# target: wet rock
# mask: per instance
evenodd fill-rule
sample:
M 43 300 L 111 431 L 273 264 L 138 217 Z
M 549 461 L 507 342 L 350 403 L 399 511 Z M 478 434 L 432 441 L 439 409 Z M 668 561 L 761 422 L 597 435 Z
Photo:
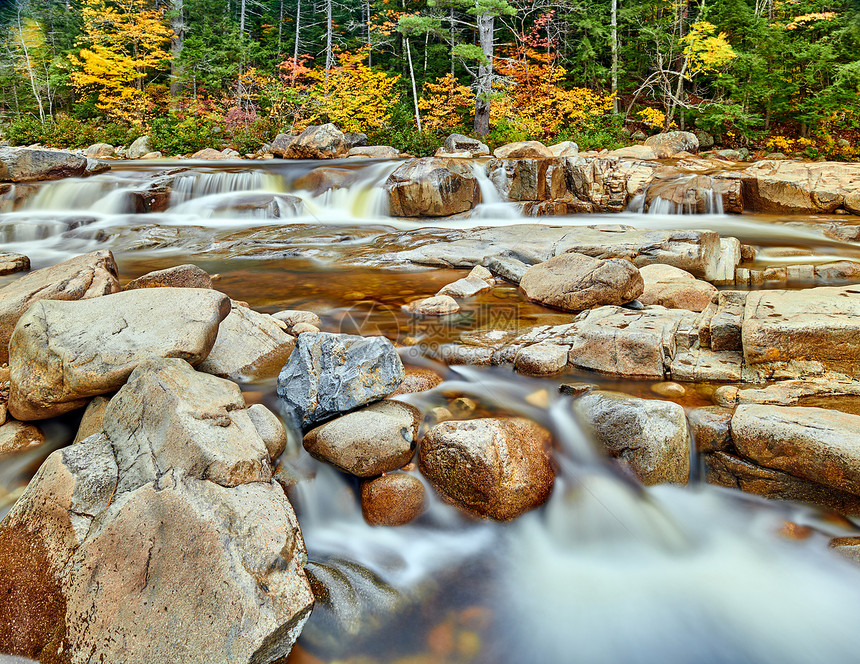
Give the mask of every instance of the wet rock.
M 739 174 L 744 186 L 744 199 L 748 208 L 755 212 L 792 213 L 831 213 L 842 206 L 848 193 L 856 191 L 860 181 L 860 165 L 855 163 L 775 161 L 772 155 L 769 160 L 757 162 Z
M 602 260 L 571 252 L 556 257 L 527 269 L 520 282 L 520 287 L 529 299 L 548 306 L 568 311 L 578 311 L 604 305 L 622 304 L 637 298 L 642 293 L 643 281 L 638 271 L 629 261 L 617 259 Z
M 489 290 L 492 286 L 486 279 L 470 273 L 467 277 L 460 279 L 444 286 L 436 295 L 446 295 L 457 298 L 471 297 L 485 291 Z M 485 269 L 479 266 L 474 269 Z
M 749 380 L 775 378 L 791 379 L 819 375 L 830 372 L 855 378 L 860 377 L 860 286 L 810 288 L 802 290 L 763 290 L 751 292 L 746 299 L 742 333 L 743 350 Z
M 700 149 L 706 149 L 712 148 L 715 144 L 714 138 L 711 134 L 703 130 L 699 129 L 693 132 L 697 139 L 699 144 Z
M 390 146 L 381 145 L 379 146 L 363 146 L 350 148 L 347 156 L 352 157 L 378 158 L 381 159 L 395 159 L 399 157 L 400 151 Z
M 4 423 L 0 424 L 0 459 L 8 456 L 39 447 L 45 443 L 45 434 L 36 426 L 8 418 Z
M 444 148 L 448 153 L 461 152 L 468 152 L 472 157 L 489 155 L 490 151 L 487 145 L 476 139 L 460 134 L 455 133 L 448 136 L 444 143 Z
M 569 346 L 543 342 L 528 346 L 519 351 L 515 356 L 514 365 L 517 370 L 525 374 L 542 376 L 555 374 L 565 369 L 568 362 Z
M 111 398 L 106 396 L 97 396 L 90 400 L 85 410 L 80 423 L 73 443 L 77 443 L 93 435 L 100 434 L 103 430 L 103 425 L 104 415 Z
M 344 139 L 348 148 L 351 149 L 357 147 L 364 147 L 368 145 L 368 138 L 365 133 L 357 132 L 344 132 Z
M 37 149 L 13 147 L 0 147 L 0 182 L 21 182 L 49 180 L 82 176 L 86 169 L 87 161 L 85 157 L 63 152 L 44 149 Z
M 201 160 L 221 160 L 229 158 L 220 151 L 210 148 L 205 148 L 192 154 L 190 158 Z
M 328 159 L 346 156 L 350 148 L 343 133 L 333 124 L 329 123 L 309 127 L 291 141 L 286 144 L 280 156 L 289 159 Z M 272 145 L 274 155 L 278 155 L 279 142 L 280 134 Z
M 554 475 L 549 456 L 552 441 L 549 432 L 533 422 L 520 418 L 482 418 L 472 420 L 443 422 L 430 429 L 422 441 L 419 454 L 419 466 L 422 473 L 446 501 L 478 516 L 500 520 L 510 520 L 544 503 L 552 490 Z
M 149 136 L 144 135 L 136 139 L 126 151 L 126 159 L 139 159 L 152 152 L 150 145 Z
M 281 421 L 267 408 L 261 404 L 253 404 L 247 408 L 247 413 L 256 430 L 266 447 L 271 461 L 276 459 L 284 452 L 287 442 L 287 434 Z
M 397 168 L 386 181 L 384 187 L 388 195 L 389 213 L 393 216 L 418 217 L 432 217 L 447 216 L 470 210 L 481 201 L 480 189 L 470 164 L 451 159 L 424 158 L 408 160 Z
M 699 149 L 699 140 L 693 133 L 684 131 L 672 131 L 655 135 L 650 137 L 645 140 L 644 145 L 653 148 L 659 159 L 672 157 L 681 152 L 697 153 Z
M 645 210 L 661 213 L 704 214 L 714 214 L 720 212 L 742 214 L 744 210 L 744 201 L 741 181 L 730 172 L 719 176 L 699 175 L 691 177 L 676 177 L 654 182 L 645 192 Z M 707 163 L 711 169 L 713 164 Z
M 293 184 L 296 190 L 306 190 L 312 192 L 314 196 L 319 196 L 330 190 L 349 187 L 360 179 L 360 172 L 355 169 L 328 167 L 320 167 L 312 170 L 304 176 L 297 178 Z
M 499 159 L 541 159 L 554 157 L 552 151 L 543 144 L 537 141 L 524 141 L 507 144 L 493 150 L 493 156 Z
M 747 460 L 726 452 L 720 451 L 703 455 L 706 471 L 706 480 L 715 485 L 733 488 L 749 493 L 774 499 L 804 502 L 823 506 L 844 515 L 857 516 L 860 512 L 860 498 L 852 494 L 798 478 L 787 473 L 759 466 Z
M 0 252 L 0 276 L 26 271 L 30 270 L 30 261 L 28 257 L 22 254 L 10 252 Z
M 90 397 L 116 390 L 140 362 L 150 357 L 180 357 L 197 364 L 208 355 L 215 341 L 219 323 L 229 314 L 229 299 L 219 292 L 201 289 L 156 288 L 135 290 L 93 299 L 66 302 L 42 300 L 34 304 L 18 322 L 9 344 L 11 381 L 9 411 L 19 419 L 28 420 L 51 417 L 84 406 Z
M 650 388 L 655 394 L 669 398 L 681 398 L 685 396 L 687 390 L 683 386 L 675 382 L 667 381 L 665 382 L 655 383 Z
M 219 324 L 216 341 L 205 359 L 197 365 L 197 370 L 242 383 L 276 377 L 287 361 L 295 345 L 295 339 L 282 329 L 271 316 L 258 313 L 249 308 L 234 304 L 228 316 Z
M 733 451 L 731 424 L 733 410 L 716 406 L 708 406 L 693 409 L 687 415 L 692 438 L 695 442 L 696 450 L 700 453 L 704 453 L 720 451 Z
M 800 380 L 784 380 L 762 387 L 747 387 L 725 386 L 718 388 L 714 394 L 715 402 L 731 407 L 740 404 L 796 405 L 807 399 L 823 400 L 828 399 L 837 400 L 841 397 L 852 399 L 860 396 L 860 381 L 832 380 L 825 378 L 808 378 Z
M 734 443 L 740 453 L 760 465 L 782 471 L 801 478 L 855 494 L 860 494 L 860 416 L 817 408 L 758 405 L 739 405 L 735 412 L 731 424 Z
M 578 145 L 574 142 L 568 141 L 563 141 L 559 143 L 548 147 L 548 149 L 554 157 L 576 157 L 579 153 Z
M 413 301 L 403 306 L 403 310 L 411 314 L 425 316 L 441 316 L 456 313 L 460 311 L 460 306 L 450 295 L 438 295 L 431 297 Z
M 8 344 L 14 328 L 19 319 L 33 303 L 43 300 L 77 300 L 97 297 L 116 292 L 120 289 L 117 277 L 117 266 L 110 251 L 96 251 L 73 258 L 53 266 L 31 272 L 0 289 L 0 364 L 8 361 Z
M 407 464 L 412 457 L 417 441 L 417 430 L 422 416 L 415 407 L 397 401 L 385 400 L 345 415 L 315 428 L 305 435 L 303 442 L 305 449 L 317 459 L 331 464 L 350 474 L 360 477 L 371 477 L 395 470 Z
M 645 305 L 653 304 L 675 309 L 684 309 L 701 312 L 710 304 L 711 300 L 718 292 L 714 286 L 704 281 L 698 280 L 690 273 L 671 266 L 655 264 L 639 268 L 644 284 L 644 291 L 636 298 Z
M 320 328 L 322 325 L 321 320 L 318 315 L 312 312 L 303 310 L 283 310 L 272 314 L 272 317 L 286 324 L 286 331 L 292 333 L 295 326 L 299 324 L 304 323 Z
M 388 396 L 399 386 L 404 377 L 403 365 L 393 345 L 384 337 L 365 337 L 343 334 L 319 333 L 299 335 L 295 349 L 278 377 L 278 394 L 294 418 L 297 426 L 306 427 Z
M 390 473 L 383 476 L 362 482 L 361 489 L 361 501 L 362 513 L 366 522 L 372 525 L 395 526 L 403 525 L 415 519 L 423 512 L 425 504 L 425 489 L 423 484 L 418 478 L 406 473 Z
M 115 147 L 106 143 L 98 143 L 90 146 L 84 151 L 87 158 L 94 159 L 112 157 L 115 155 Z
M 514 258 L 505 256 L 492 256 L 484 259 L 484 265 L 495 275 L 518 285 L 530 265 Z
M 605 447 L 611 455 L 625 461 L 644 485 L 651 485 L 668 482 L 686 484 L 689 476 L 690 439 L 683 407 L 673 402 L 643 399 L 606 391 L 592 391 L 573 401 L 573 407 L 581 422 L 593 431 L 596 441 Z
M 389 395 L 389 399 L 397 396 L 426 391 L 434 388 L 443 382 L 443 377 L 431 369 L 414 368 L 410 367 L 405 370 L 405 376 L 403 381 L 397 389 Z
M 129 282 L 123 289 L 127 291 L 141 288 L 164 287 L 200 288 L 212 289 L 212 279 L 210 275 L 200 268 L 192 264 L 186 264 L 147 273 Z

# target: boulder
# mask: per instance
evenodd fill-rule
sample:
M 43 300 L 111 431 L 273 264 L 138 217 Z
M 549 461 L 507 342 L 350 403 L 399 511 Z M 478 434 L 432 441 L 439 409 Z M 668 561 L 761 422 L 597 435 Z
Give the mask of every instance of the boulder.
M 733 413 L 731 409 L 714 406 L 708 406 L 693 409 L 687 414 L 689 427 L 697 452 L 704 453 L 723 451 L 729 452 L 733 451 L 731 423 Z
M 347 156 L 352 157 L 378 158 L 381 159 L 395 159 L 399 157 L 400 151 L 390 146 L 383 146 L 367 146 L 353 147 L 349 149 Z
M 140 158 L 142 159 L 161 159 L 163 156 L 162 152 L 158 151 L 153 151 L 155 152 L 149 152 L 145 154 Z
M 699 149 L 699 142 L 697 137 L 693 133 L 684 131 L 671 131 L 651 136 L 645 140 L 644 145 L 653 148 L 658 158 L 670 158 L 681 152 L 696 153 Z
M 286 325 L 286 331 L 292 333 L 295 326 L 301 324 L 307 324 L 312 325 L 318 328 L 322 325 L 321 320 L 318 315 L 310 311 L 302 310 L 282 310 L 271 315 L 272 317 Z
M 0 276 L 26 271 L 30 270 L 30 260 L 26 255 L 10 252 L 0 252 Z
M 449 153 L 463 152 L 467 152 L 473 157 L 490 155 L 490 151 L 487 145 L 476 139 L 460 134 L 455 133 L 450 135 L 445 139 L 444 146 L 444 150 Z
M 107 172 L 111 170 L 111 165 L 101 160 L 90 158 L 88 156 L 86 169 L 83 176 L 87 177 L 101 173 Z
M 486 291 L 492 289 L 492 275 L 488 276 L 490 280 L 471 274 L 466 277 L 446 285 L 440 289 L 437 295 L 446 295 L 457 298 L 461 298 L 470 297 Z M 474 269 L 486 269 L 479 266 Z
M 401 468 L 411 461 L 417 442 L 418 425 L 421 421 L 421 413 L 413 406 L 396 401 L 384 400 L 325 423 L 307 433 L 303 440 L 304 447 L 313 457 L 358 477 L 372 477 Z
M 139 159 L 153 152 L 151 150 L 149 136 L 144 135 L 136 139 L 126 151 L 126 159 Z
M 281 328 L 273 318 L 234 303 L 229 315 L 220 323 L 215 342 L 206 358 L 197 365 L 197 370 L 241 383 L 257 381 L 276 377 L 289 358 L 295 346 L 295 339 Z
M 524 141 L 507 144 L 493 150 L 493 156 L 499 159 L 519 159 L 524 158 L 539 159 L 554 158 L 552 151 L 539 141 Z
M 190 159 L 207 160 L 221 160 L 229 158 L 222 152 L 212 148 L 205 148 L 192 154 Z
M 623 159 L 635 159 L 652 160 L 658 158 L 655 150 L 651 147 L 644 145 L 635 145 L 621 148 L 609 152 L 607 156 Z
M 524 348 L 517 353 L 514 360 L 514 365 L 517 370 L 525 374 L 542 376 L 556 374 L 567 368 L 570 346 L 545 342 L 541 342 Z
M 569 141 L 563 141 L 559 143 L 548 147 L 548 149 L 554 157 L 577 157 L 579 153 L 579 149 L 577 143 Z
M 365 133 L 357 132 L 344 132 L 344 139 L 349 150 L 355 147 L 364 147 L 368 145 L 368 138 Z
M 334 124 L 329 123 L 322 125 L 310 126 L 291 141 L 286 141 L 281 157 L 289 159 L 328 159 L 346 156 L 351 146 L 348 145 L 345 136 Z M 279 136 L 273 144 L 273 153 L 277 155 L 278 141 Z
M 830 372 L 860 379 L 860 286 L 811 288 L 796 290 L 762 290 L 750 292 L 746 299 L 741 335 L 744 355 L 750 379 L 793 379 Z
M 296 190 L 306 190 L 312 192 L 314 196 L 318 196 L 332 189 L 346 188 L 356 183 L 361 177 L 360 172 L 356 169 L 328 167 L 318 167 L 294 181 L 293 185 Z
M 384 185 L 388 198 L 390 215 L 404 217 L 436 217 L 452 215 L 470 210 L 482 200 L 479 185 L 470 164 L 453 159 L 425 158 L 409 160 L 402 164 L 389 176 Z
M 45 435 L 37 426 L 9 419 L 0 424 L 0 460 L 8 456 L 40 447 L 45 443 Z
M 578 311 L 604 305 L 620 305 L 635 299 L 643 292 L 644 282 L 638 270 L 628 261 L 621 259 L 599 259 L 573 252 L 568 252 L 531 267 L 524 274 L 519 285 L 521 289 L 529 299 L 551 307 L 567 311 Z
M 89 397 L 114 391 L 121 386 L 139 363 L 150 357 L 179 357 L 197 365 L 208 355 L 215 341 L 219 324 L 229 313 L 229 298 L 215 291 L 199 289 L 157 288 L 134 290 L 99 298 L 69 302 L 42 300 L 31 306 L 18 322 L 9 344 L 11 380 L 9 410 L 17 419 L 28 420 L 51 417 L 84 406 Z
M 460 305 L 450 295 L 438 295 L 432 297 L 416 300 L 402 306 L 402 309 L 407 313 L 420 316 L 441 316 L 453 314 L 460 311 Z
M 739 453 L 760 465 L 860 496 L 860 416 L 815 407 L 792 407 L 746 404 L 737 407 L 731 421 L 732 438 Z
M 707 149 L 712 148 L 715 144 L 714 138 L 711 134 L 703 130 L 699 129 L 693 132 L 697 139 L 699 144 L 699 149 Z
M 551 492 L 554 482 L 554 474 L 550 459 L 552 441 L 550 433 L 532 421 L 521 418 L 481 418 L 472 420 L 443 422 L 431 428 L 422 440 L 419 452 L 419 468 L 444 500 L 481 517 L 499 520 L 510 520 L 544 503 Z
M 0 147 L 0 182 L 20 182 L 50 180 L 71 177 L 78 177 L 84 174 L 88 160 L 84 157 L 64 152 L 42 149 Z
M 86 158 L 94 159 L 112 157 L 115 155 L 115 147 L 106 143 L 98 143 L 88 147 L 85 151 Z
M 404 379 L 400 385 L 388 398 L 430 390 L 440 385 L 443 381 L 443 377 L 431 369 L 415 368 L 410 367 L 405 370 L 405 375 Z
M 117 274 L 117 266 L 110 251 L 95 251 L 65 261 L 56 265 L 31 272 L 0 289 L 0 364 L 8 361 L 8 344 L 14 328 L 21 316 L 36 302 L 44 300 L 76 300 L 94 298 L 116 292 L 120 290 Z
M 286 155 L 288 154 L 291 146 L 296 139 L 296 136 L 285 134 L 278 134 L 268 147 L 273 155 L 279 158 L 288 158 Z
M 212 279 L 210 275 L 200 268 L 192 264 L 185 264 L 165 269 L 154 271 L 143 275 L 129 282 L 123 289 L 127 291 L 141 288 L 166 287 L 199 288 L 212 289 Z
M 103 425 L 104 415 L 111 398 L 107 396 L 97 396 L 91 399 L 84 412 L 75 437 L 73 443 L 73 445 L 93 435 L 100 434 L 103 430 Z
M 674 402 L 643 399 L 609 391 L 592 391 L 574 400 L 573 407 L 581 423 L 592 431 L 596 440 L 614 457 L 619 458 L 629 466 L 644 485 L 651 485 L 668 482 L 684 484 L 688 481 L 690 468 L 690 440 L 684 408 Z
M 671 309 L 684 309 L 700 312 L 706 308 L 717 293 L 717 288 L 707 282 L 698 280 L 690 273 L 671 266 L 655 264 L 639 268 L 644 284 L 644 291 L 636 298 L 644 304 L 660 305 Z
M 247 408 L 247 413 L 257 432 L 264 443 L 268 452 L 270 461 L 274 462 L 284 451 L 288 442 L 285 428 L 277 416 L 262 404 L 253 404 Z
M 354 335 L 325 333 L 307 333 L 299 336 L 294 350 L 279 376 L 277 394 L 284 402 L 293 426 L 306 427 L 386 397 L 398 388 L 404 377 L 403 365 L 392 343 L 384 337 L 363 337 Z
M 361 487 L 361 503 L 362 513 L 366 522 L 371 525 L 397 526 L 406 524 L 418 517 L 425 509 L 425 485 L 417 478 L 407 473 L 395 472 L 362 482 Z

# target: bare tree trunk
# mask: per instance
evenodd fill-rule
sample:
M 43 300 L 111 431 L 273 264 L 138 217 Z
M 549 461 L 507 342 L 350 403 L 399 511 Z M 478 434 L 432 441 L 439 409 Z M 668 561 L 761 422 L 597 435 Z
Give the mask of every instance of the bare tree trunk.
M 181 80 L 184 74 L 179 59 L 183 46 L 185 26 L 183 12 L 183 0 L 173 0 L 173 6 L 175 13 L 171 21 L 171 27 L 174 33 L 171 43 L 171 72 L 170 93 L 172 98 L 176 98 L 182 91 L 182 85 Z
M 326 62 L 325 69 L 327 72 L 331 70 L 333 65 L 333 52 L 332 43 L 333 35 L 332 6 L 332 0 L 326 0 Z
M 491 108 L 494 37 L 494 17 L 487 14 L 482 14 L 477 17 L 479 43 L 484 55 L 484 62 L 480 63 L 478 69 L 476 101 L 474 123 L 474 130 L 477 135 L 483 137 L 488 134 Z
M 370 26 L 371 18 L 371 9 L 370 0 L 367 0 L 366 5 L 366 17 L 365 28 L 366 42 L 368 46 L 368 66 L 372 66 L 372 46 Z
M 405 42 L 412 89 L 416 121 L 419 132 L 423 131 L 420 116 L 418 105 L 418 99 L 414 74 L 413 61 L 412 62 L 410 43 L 408 37 L 405 37 Z
M 284 4 L 283 0 L 280 0 L 279 9 L 278 32 L 278 52 L 279 56 L 281 55 L 282 39 L 283 18 L 284 12 Z
M 23 50 L 32 91 L 35 99 L 38 105 L 40 119 L 43 123 L 45 119 L 44 109 L 42 101 L 37 89 L 32 65 L 29 54 L 29 51 L 24 38 L 21 21 L 21 4 L 17 4 L 17 22 L 19 39 Z
M 451 7 L 449 15 L 450 25 L 450 42 L 452 47 L 455 43 L 454 11 L 453 7 Z M 452 48 L 451 50 L 450 65 L 450 72 L 453 79 L 455 72 L 455 60 Z
M 613 97 L 613 113 L 618 113 L 619 109 L 617 96 L 618 86 L 618 27 L 617 18 L 618 0 L 612 0 L 611 9 L 611 90 Z
M 301 0 L 297 0 L 296 21 L 296 28 L 294 48 L 293 59 L 293 69 L 291 77 L 291 85 L 294 86 L 295 84 L 296 69 L 298 61 L 300 42 L 301 18 Z

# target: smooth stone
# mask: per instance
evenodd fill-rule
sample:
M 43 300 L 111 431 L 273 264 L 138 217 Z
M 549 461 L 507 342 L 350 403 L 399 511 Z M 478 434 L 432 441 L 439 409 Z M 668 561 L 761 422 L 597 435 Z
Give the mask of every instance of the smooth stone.
M 275 319 L 281 321 L 286 324 L 286 331 L 292 333 L 295 326 L 301 323 L 306 323 L 321 329 L 322 323 L 320 317 L 314 312 L 303 310 L 283 310 L 270 315 Z
M 333 124 L 329 123 L 321 125 L 309 126 L 296 137 L 284 142 L 277 152 L 273 143 L 273 152 L 277 155 L 287 159 L 330 159 L 346 156 L 351 146 L 347 142 L 346 136 Z
M 228 316 L 220 323 L 215 342 L 205 359 L 196 366 L 199 371 L 242 383 L 255 381 L 276 377 L 287 361 L 295 346 L 295 338 L 284 331 L 270 316 L 256 312 L 249 308 L 233 304 Z
M 680 398 L 686 395 L 686 388 L 676 382 L 666 381 L 667 382 L 656 383 L 651 386 L 651 391 L 660 396 L 671 398 Z
M 560 372 L 567 367 L 570 346 L 543 342 L 525 347 L 516 354 L 514 364 L 517 371 L 526 374 L 540 376 L 552 375 Z
M 603 445 L 611 455 L 624 461 L 633 471 L 643 484 L 675 483 L 684 484 L 688 481 L 690 468 L 690 440 L 684 408 L 673 402 L 637 398 L 609 391 L 592 391 L 573 401 L 573 408 L 582 423 L 593 431 L 596 441 Z
M 467 152 L 470 157 L 483 156 L 489 155 L 490 151 L 488 146 L 477 139 L 466 136 L 462 134 L 455 133 L 450 135 L 445 139 L 444 148 L 448 153 Z
M 349 149 L 347 156 L 352 157 L 378 158 L 385 159 L 395 159 L 399 157 L 400 151 L 390 146 L 379 145 L 377 146 L 358 146 Z
M 651 136 L 644 141 L 644 145 L 650 147 L 655 150 L 658 158 L 670 158 L 682 152 L 695 153 L 699 151 L 699 141 L 694 133 L 683 131 L 671 131 Z
M 371 477 L 401 468 L 411 460 L 417 441 L 417 432 L 421 417 L 420 410 L 410 405 L 395 401 L 385 400 L 345 415 L 313 429 L 304 436 L 303 445 L 312 456 L 337 467 L 343 471 L 359 477 Z
M 643 291 L 644 283 L 638 269 L 631 262 L 621 259 L 599 259 L 572 252 L 568 252 L 531 267 L 524 274 L 519 285 L 529 299 L 551 307 L 567 311 L 579 311 L 605 305 L 619 305 L 636 299 Z
M 88 162 L 85 157 L 64 152 L 38 148 L 8 147 L 0 147 L 0 182 L 21 182 L 49 180 L 83 176 Z
M 84 406 L 90 397 L 114 391 L 123 384 L 138 364 L 153 356 L 183 358 L 194 364 L 200 363 L 209 353 L 215 342 L 219 324 L 229 313 L 229 298 L 216 291 L 200 289 L 157 288 L 134 290 L 97 298 L 75 301 L 38 301 L 21 317 L 10 340 L 10 368 L 11 378 L 9 410 L 17 419 L 27 420 L 48 418 Z
M 552 443 L 550 433 L 532 421 L 521 418 L 483 418 L 471 420 L 443 422 L 432 427 L 422 440 L 419 453 L 419 468 L 444 500 L 477 516 L 499 520 L 510 520 L 544 503 L 551 493 L 555 478 L 549 456 Z
M 220 151 L 210 148 L 205 148 L 192 154 L 190 159 L 205 160 L 223 160 L 228 158 Z
M 37 426 L 8 418 L 4 423 L 0 424 L 0 459 L 12 455 L 39 447 L 45 443 L 45 435 Z
M 163 287 L 203 288 L 211 289 L 213 285 L 211 276 L 200 268 L 192 264 L 185 264 L 161 270 L 150 272 L 127 283 L 123 289 L 125 291 L 143 288 Z
M 277 459 L 284 451 L 288 442 L 286 430 L 276 415 L 262 404 L 253 404 L 247 408 L 247 413 L 257 432 L 264 443 L 269 454 L 270 461 Z
M 460 305 L 449 295 L 437 295 L 432 297 L 416 300 L 405 305 L 401 308 L 406 312 L 414 315 L 429 316 L 442 316 L 460 312 Z
M 651 147 L 643 145 L 635 145 L 621 148 L 609 152 L 608 156 L 624 159 L 635 159 L 650 160 L 657 159 L 657 152 Z
M 152 152 L 149 142 L 149 136 L 144 135 L 136 139 L 129 147 L 126 152 L 126 159 L 139 159 Z
M 392 343 L 384 337 L 363 337 L 354 335 L 326 333 L 307 333 L 299 336 L 294 350 L 279 376 L 277 392 L 291 416 L 295 418 L 294 426 L 303 428 L 386 397 L 396 390 L 405 377 L 403 365 Z
M 435 388 L 443 382 L 443 377 L 431 369 L 415 368 L 411 367 L 405 369 L 405 375 L 404 379 L 400 385 L 388 398 L 393 398 L 398 396 L 426 391 Z
M 718 292 L 717 288 L 708 282 L 698 280 L 690 273 L 671 266 L 655 264 L 638 268 L 644 282 L 644 289 L 637 299 L 645 305 L 659 305 L 667 308 L 682 309 L 699 312 L 703 311 L 711 302 Z
M 692 409 L 687 415 L 691 434 L 698 452 L 703 453 L 722 451 L 731 452 L 733 448 L 731 421 L 734 412 L 730 409 L 714 406 L 709 406 Z
M 361 506 L 364 519 L 369 525 L 392 526 L 405 525 L 421 515 L 425 507 L 425 486 L 418 478 L 406 473 L 394 472 L 361 483 Z
M 470 210 L 481 201 L 480 187 L 470 164 L 454 159 L 429 157 L 431 158 L 411 159 L 401 164 L 385 181 L 384 188 L 388 196 L 389 214 L 396 217 L 433 217 L 448 216 Z
M 88 147 L 85 151 L 86 157 L 93 159 L 112 157 L 115 155 L 115 147 L 106 143 L 97 143 Z
M 76 300 L 100 297 L 120 290 L 117 274 L 117 267 L 111 252 L 102 250 L 93 252 L 72 258 L 53 266 L 30 272 L 0 289 L 0 364 L 9 362 L 8 345 L 17 321 L 34 303 L 43 300 Z
M 470 297 L 488 290 L 492 287 L 486 280 L 475 276 L 467 276 L 443 287 L 438 291 L 437 296 L 449 296 L 455 298 L 463 298 Z
M 554 157 L 576 157 L 579 153 L 579 149 L 577 143 L 569 141 L 564 141 L 554 145 L 548 146 L 548 149 Z
M 484 264 L 493 274 L 515 284 L 519 284 L 523 276 L 530 265 L 512 257 L 502 256 L 492 256 L 485 259 Z
M 537 159 L 550 158 L 554 157 L 553 152 L 542 143 L 537 141 L 521 141 L 507 144 L 493 150 L 493 156 L 499 159 L 517 159 L 530 158 Z
M 26 271 L 30 270 L 30 260 L 26 255 L 10 252 L 0 252 L 0 276 Z

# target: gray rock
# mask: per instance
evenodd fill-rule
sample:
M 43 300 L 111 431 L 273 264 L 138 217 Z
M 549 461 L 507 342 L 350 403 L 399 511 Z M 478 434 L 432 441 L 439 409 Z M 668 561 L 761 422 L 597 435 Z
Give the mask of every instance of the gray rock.
M 604 305 L 620 305 L 635 299 L 643 292 L 644 282 L 637 268 L 628 261 L 621 259 L 603 260 L 572 252 L 557 256 L 527 269 L 520 282 L 520 287 L 529 299 L 548 306 L 568 311 L 578 311 Z
M 328 159 L 346 156 L 349 149 L 344 134 L 333 124 L 329 123 L 322 125 L 310 126 L 291 141 L 286 144 L 282 154 L 283 158 L 294 159 Z M 273 152 L 277 155 L 275 151 L 279 146 L 280 134 L 273 143 Z
M 73 258 L 53 266 L 31 272 L 0 289 L 0 364 L 8 362 L 8 344 L 15 326 L 22 315 L 36 302 L 43 300 L 75 300 L 93 298 L 120 291 L 117 275 L 117 266 L 110 251 L 96 251 Z
M 482 156 L 489 155 L 490 151 L 488 146 L 477 139 L 471 138 L 461 134 L 454 133 L 448 136 L 444 143 L 445 150 L 450 153 L 457 152 L 467 152 L 473 156 Z
M 284 452 L 287 442 L 287 435 L 283 425 L 276 415 L 262 404 L 254 404 L 247 408 L 247 413 L 268 451 L 270 460 L 274 461 Z
M 115 156 L 115 147 L 106 143 L 98 143 L 90 146 L 84 151 L 87 158 L 95 159 Z
M 421 413 L 413 406 L 396 401 L 384 400 L 348 414 L 315 428 L 305 435 L 303 445 L 310 454 L 321 461 L 329 463 L 348 473 L 361 477 L 372 477 L 401 468 L 409 462 L 413 455 L 417 441 L 418 426 L 421 421 Z
M 655 150 L 658 158 L 664 158 L 671 157 L 678 153 L 683 152 L 696 153 L 699 149 L 699 140 L 693 133 L 684 131 L 670 131 L 652 136 L 644 141 L 644 145 L 651 147 Z
M 612 456 L 623 459 L 646 486 L 667 482 L 684 484 L 688 481 L 690 466 L 690 440 L 684 408 L 674 402 L 643 399 L 606 391 L 592 391 L 574 401 L 573 407 L 581 422 L 592 430 L 597 441 L 607 449 Z
M 365 133 L 357 132 L 344 132 L 344 139 L 349 150 L 356 147 L 364 147 L 368 145 L 368 138 Z
M 110 164 L 100 160 L 91 158 L 87 158 L 87 163 L 84 175 L 89 176 L 110 171 L 111 169 Z
M 476 276 L 471 275 L 446 285 L 440 289 L 437 295 L 447 295 L 451 297 L 458 298 L 470 297 L 490 289 L 493 286 L 485 280 Z
M 97 396 L 91 399 L 84 412 L 75 437 L 73 445 L 93 435 L 100 434 L 103 430 L 103 425 L 104 415 L 111 398 L 106 396 Z
M 149 136 L 145 135 L 136 139 L 126 151 L 126 159 L 139 159 L 152 152 L 150 145 Z
M 706 131 L 699 129 L 694 132 L 695 135 L 699 143 L 699 148 L 706 150 L 713 147 L 715 143 L 714 137 Z
M 44 149 L 0 147 L 0 182 L 19 182 L 48 180 L 82 176 L 86 169 L 87 161 L 85 157 L 63 152 Z
M 89 397 L 114 391 L 122 385 L 137 365 L 149 357 L 178 357 L 197 364 L 207 356 L 215 342 L 219 323 L 229 314 L 229 298 L 215 291 L 198 289 L 154 288 L 128 291 L 105 297 L 70 302 L 42 300 L 34 304 L 18 322 L 9 344 L 11 380 L 9 410 L 17 419 L 30 420 L 51 417 L 86 405 Z
M 281 158 L 287 158 L 286 156 L 289 152 L 291 146 L 296 139 L 296 136 L 285 134 L 278 134 L 269 146 L 269 149 L 274 156 Z
M 299 336 L 295 349 L 279 375 L 277 391 L 297 427 L 305 427 L 386 397 L 398 388 L 405 375 L 402 363 L 392 343 L 384 337 L 362 337 L 353 335 L 325 333 L 306 333 Z
M 530 265 L 513 257 L 503 256 L 490 256 L 483 261 L 483 265 L 486 267 L 495 275 L 513 283 L 519 284 L 523 276 Z
M 441 217 L 468 211 L 481 202 L 480 187 L 470 164 L 454 159 L 435 158 L 410 159 L 402 164 L 389 176 L 384 185 L 389 200 L 389 213 L 393 216 L 418 217 Z
M 378 158 L 385 159 L 394 159 L 399 157 L 400 151 L 390 146 L 379 145 L 381 146 L 363 146 L 350 148 L 347 156 L 352 157 Z
M 520 372 L 531 375 L 552 375 L 560 372 L 567 367 L 570 347 L 565 345 L 542 342 L 524 348 L 517 353 L 514 360 L 514 366 Z
M 406 312 L 414 315 L 423 316 L 442 316 L 456 313 L 460 311 L 460 305 L 449 295 L 437 295 L 432 297 L 416 300 L 402 306 L 402 309 Z
M 255 381 L 275 377 L 287 361 L 295 345 L 295 339 L 283 330 L 271 316 L 258 313 L 248 308 L 234 304 L 229 315 L 220 323 L 215 343 L 204 360 L 196 366 L 198 370 L 242 383 Z

